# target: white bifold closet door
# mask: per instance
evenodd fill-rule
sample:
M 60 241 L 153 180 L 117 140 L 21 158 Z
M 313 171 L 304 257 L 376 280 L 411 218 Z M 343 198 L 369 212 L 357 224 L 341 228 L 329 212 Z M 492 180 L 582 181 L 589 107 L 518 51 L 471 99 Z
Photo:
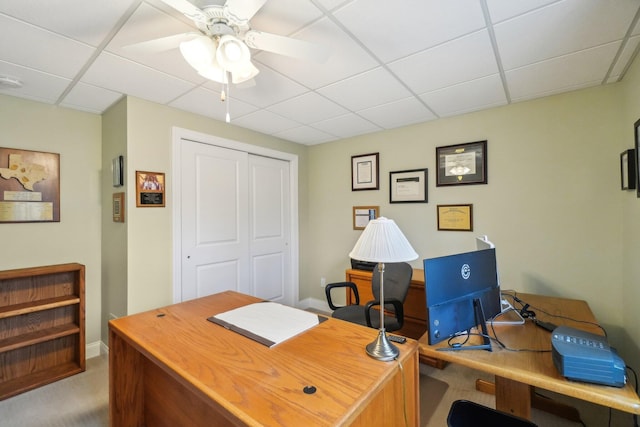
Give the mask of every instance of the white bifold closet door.
M 289 242 L 290 218 L 289 161 L 259 156 L 245 152 L 182 139 L 180 173 L 182 256 L 182 301 L 228 290 L 233 290 L 289 305 L 295 305 L 290 265 L 291 257 Z

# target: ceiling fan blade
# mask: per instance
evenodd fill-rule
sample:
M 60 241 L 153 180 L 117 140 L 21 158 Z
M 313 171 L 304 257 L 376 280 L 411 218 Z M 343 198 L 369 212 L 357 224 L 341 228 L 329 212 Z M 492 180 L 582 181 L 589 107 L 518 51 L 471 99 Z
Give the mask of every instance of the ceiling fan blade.
M 189 18 L 195 20 L 204 20 L 206 19 L 205 15 L 203 11 L 190 2 L 186 0 L 160 0 L 164 3 L 182 13 Z
M 323 46 L 304 41 L 269 33 L 254 30 L 250 30 L 245 35 L 244 41 L 249 47 L 275 53 L 300 59 L 311 60 L 318 62 L 323 62 L 327 60 L 329 56 L 329 50 Z
M 149 54 L 158 53 L 169 50 L 179 48 L 180 43 L 191 40 L 200 35 L 199 33 L 192 32 L 188 33 L 182 33 L 170 36 L 149 40 L 124 46 L 123 47 L 127 52 L 142 54 Z
M 251 19 L 257 12 L 266 2 L 266 0 L 227 0 L 225 6 L 226 13 L 233 18 L 239 21 L 247 21 Z

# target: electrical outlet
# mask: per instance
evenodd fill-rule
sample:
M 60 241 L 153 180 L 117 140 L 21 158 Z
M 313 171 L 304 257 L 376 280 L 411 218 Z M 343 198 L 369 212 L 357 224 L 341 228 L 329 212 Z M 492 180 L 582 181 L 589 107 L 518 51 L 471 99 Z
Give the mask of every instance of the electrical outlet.
M 326 287 L 326 279 L 325 277 L 321 277 L 320 281 L 320 285 L 322 288 Z

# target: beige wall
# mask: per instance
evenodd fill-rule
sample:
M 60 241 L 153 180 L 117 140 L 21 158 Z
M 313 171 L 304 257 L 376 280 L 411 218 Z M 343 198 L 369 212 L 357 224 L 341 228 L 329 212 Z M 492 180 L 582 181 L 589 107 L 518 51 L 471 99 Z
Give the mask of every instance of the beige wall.
M 101 166 L 101 116 L 90 114 L 7 96 L 0 95 L 0 145 L 3 147 L 60 153 L 60 223 L 48 223 L 0 224 L 0 270 L 75 262 L 86 265 L 86 339 L 88 344 L 100 342 L 101 282 L 101 231 L 100 226 L 101 204 L 100 172 Z
M 640 310 L 637 305 L 640 300 L 640 201 L 635 191 L 628 191 L 623 194 L 622 222 L 623 226 L 622 242 L 623 272 L 622 292 L 624 324 L 626 333 L 634 347 L 633 352 L 636 362 L 627 360 L 627 363 L 633 366 L 637 362 L 640 351 Z M 636 60 L 625 77 L 621 90 L 624 108 L 623 132 L 619 140 L 620 146 L 619 152 L 634 147 L 634 123 L 640 119 L 640 61 Z
M 630 141 L 621 103 L 621 88 L 620 84 L 578 91 L 399 129 L 311 147 L 310 152 L 309 223 L 313 265 L 306 281 L 311 295 L 323 300 L 320 278 L 325 276 L 329 282 L 343 280 L 349 252 L 361 232 L 352 230 L 351 208 L 355 205 L 380 205 L 381 214 L 396 221 L 420 255 L 420 259 L 412 263 L 415 268 L 422 268 L 422 259 L 475 249 L 474 236 L 485 234 L 496 244 L 502 287 L 523 292 L 533 292 L 587 300 L 598 319 L 608 327 L 614 339 L 621 336 L 620 329 L 624 323 L 623 304 L 623 206 L 629 195 L 619 190 L 619 155 L 624 141 Z M 435 187 L 435 147 L 488 139 L 488 185 Z M 389 204 L 389 171 L 429 168 L 428 204 Z M 380 190 L 351 192 L 350 184 L 350 155 L 380 152 Z M 436 204 L 473 203 L 473 232 L 437 231 Z
M 172 234 L 173 180 L 171 174 L 172 162 L 172 127 L 178 127 L 292 154 L 299 155 L 299 203 L 300 230 L 306 229 L 306 180 L 307 147 L 281 140 L 190 113 L 133 98 L 127 98 L 127 151 L 125 155 L 127 166 L 127 223 L 127 310 L 129 314 L 173 303 L 173 273 L 172 269 L 173 245 Z M 135 170 L 163 172 L 167 175 L 166 208 L 135 208 Z M 300 270 L 301 278 L 305 275 L 305 267 L 301 263 Z M 301 258 L 306 249 L 301 244 Z M 119 264 L 108 268 L 118 269 Z M 304 239 L 301 231 L 300 241 Z

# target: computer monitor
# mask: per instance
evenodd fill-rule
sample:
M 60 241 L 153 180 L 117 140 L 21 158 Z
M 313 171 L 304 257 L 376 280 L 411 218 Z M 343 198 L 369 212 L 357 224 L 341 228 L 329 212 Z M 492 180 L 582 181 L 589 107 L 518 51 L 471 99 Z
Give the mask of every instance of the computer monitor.
M 435 344 L 451 337 L 460 332 L 466 331 L 480 325 L 483 334 L 486 335 L 486 320 L 495 316 L 501 312 L 501 301 L 496 262 L 496 255 L 495 248 L 428 259 L 424 261 L 428 337 L 429 344 Z M 490 339 L 486 338 L 482 346 L 462 346 L 455 349 L 476 348 L 483 348 L 491 351 Z

